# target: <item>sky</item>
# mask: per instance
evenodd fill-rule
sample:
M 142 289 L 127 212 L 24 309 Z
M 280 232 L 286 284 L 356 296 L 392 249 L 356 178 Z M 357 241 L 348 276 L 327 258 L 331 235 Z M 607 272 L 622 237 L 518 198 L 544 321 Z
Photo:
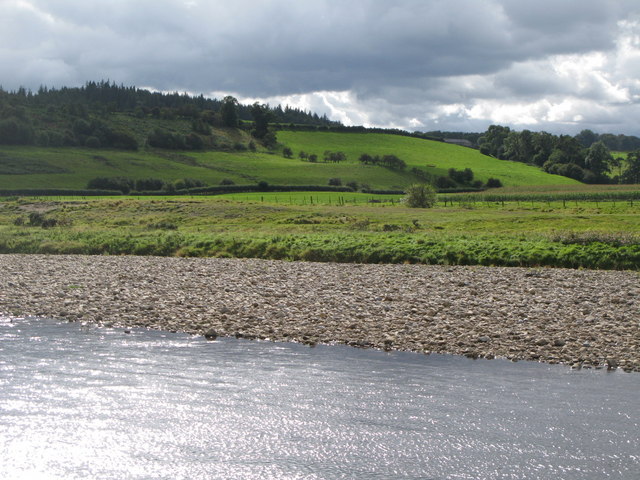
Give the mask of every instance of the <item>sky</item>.
M 640 0 L 233 0 L 0 0 L 0 85 L 5 89 L 74 86 L 101 80 L 160 91 L 182 92 L 219 98 L 232 94 L 242 103 L 258 102 L 302 108 L 348 124 L 422 131 L 483 131 L 491 124 L 507 125 L 514 129 L 574 134 L 584 129 L 640 136 Z

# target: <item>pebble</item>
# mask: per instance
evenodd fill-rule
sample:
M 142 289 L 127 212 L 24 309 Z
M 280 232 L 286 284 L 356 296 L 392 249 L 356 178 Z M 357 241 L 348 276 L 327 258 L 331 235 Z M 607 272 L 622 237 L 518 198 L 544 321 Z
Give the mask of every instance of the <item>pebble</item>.
M 566 364 L 575 368 L 621 368 L 627 371 L 640 371 L 640 279 L 638 272 L 487 267 L 451 267 L 416 265 L 368 265 L 233 259 L 118 256 L 28 255 L 0 254 L 0 316 L 40 316 L 126 328 L 149 328 L 203 335 L 210 339 L 223 336 L 307 343 L 336 343 L 380 349 L 457 354 L 477 358 L 504 358 Z

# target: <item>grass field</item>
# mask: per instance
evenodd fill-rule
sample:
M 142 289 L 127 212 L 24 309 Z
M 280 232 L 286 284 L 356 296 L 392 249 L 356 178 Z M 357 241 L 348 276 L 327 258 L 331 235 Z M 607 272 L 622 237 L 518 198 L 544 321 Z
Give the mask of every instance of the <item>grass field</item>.
M 360 133 L 304 132 L 283 131 L 279 133 L 279 141 L 291 148 L 297 156 L 300 149 L 308 153 L 315 153 L 321 158 L 325 150 L 344 151 L 350 162 L 356 162 L 362 153 L 377 155 L 394 154 L 405 161 L 409 167 L 421 168 L 435 175 L 446 175 L 449 168 L 463 169 L 472 168 L 476 179 L 485 181 L 489 178 L 499 178 L 505 186 L 538 185 L 565 185 L 578 184 L 579 182 L 565 177 L 548 174 L 535 167 L 516 162 L 499 160 L 483 155 L 477 150 L 441 142 L 375 133 Z
M 210 185 L 216 185 L 226 178 L 240 185 L 254 185 L 261 181 L 281 185 L 327 185 L 330 178 L 340 178 L 344 184 L 352 181 L 377 189 L 401 190 L 419 179 L 409 171 L 414 166 L 435 175 L 446 175 L 448 168 L 472 168 L 476 179 L 484 181 L 491 177 L 500 179 L 505 186 L 544 185 L 570 185 L 579 183 L 568 178 L 545 173 L 537 168 L 514 162 L 498 160 L 481 155 L 478 151 L 445 143 L 392 135 L 367 133 L 291 132 L 281 130 L 278 134 L 279 141 L 294 150 L 294 158 L 288 159 L 279 154 L 263 151 L 227 151 L 179 152 L 143 149 L 136 152 L 80 148 L 0 147 L 0 189 L 55 188 L 80 189 L 85 188 L 89 180 L 96 177 L 158 178 L 167 181 L 188 178 L 198 179 Z M 380 166 L 362 165 L 357 161 L 362 152 L 374 155 L 394 154 L 405 161 L 409 168 L 405 171 L 394 171 Z M 347 161 L 340 163 L 313 163 L 301 161 L 297 156 L 300 150 L 317 154 L 321 160 L 325 150 L 344 151 L 347 155 Z M 230 148 L 233 142 L 247 144 L 249 138 L 241 132 L 220 130 L 221 143 Z
M 638 269 L 640 265 L 640 204 L 627 202 L 575 202 L 568 206 L 549 202 L 464 204 L 430 209 L 409 209 L 396 202 L 369 203 L 371 196 L 357 194 L 339 203 L 326 194 L 299 193 L 280 199 L 274 194 L 216 197 L 148 197 L 5 199 L 0 202 L 0 253 L 63 253 L 251 257 L 292 260 L 487 265 Z M 303 200 L 314 196 L 314 203 Z

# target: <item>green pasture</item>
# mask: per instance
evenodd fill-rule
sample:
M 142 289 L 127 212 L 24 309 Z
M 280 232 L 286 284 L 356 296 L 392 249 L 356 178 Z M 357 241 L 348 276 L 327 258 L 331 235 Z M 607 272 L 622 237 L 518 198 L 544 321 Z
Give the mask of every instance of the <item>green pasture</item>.
M 321 159 L 325 150 L 345 152 L 349 163 L 356 163 L 361 154 L 379 155 L 394 154 L 406 162 L 409 168 L 416 167 L 437 175 L 446 175 L 449 168 L 462 169 L 471 168 L 476 178 L 485 182 L 489 178 L 499 178 L 504 186 L 537 185 L 571 185 L 580 183 L 572 179 L 556 175 L 550 175 L 535 167 L 516 162 L 497 159 L 483 155 L 477 150 L 436 141 L 432 141 L 415 138 L 376 133 L 297 132 L 293 131 L 280 131 L 277 136 L 280 142 L 292 149 L 296 157 L 300 151 L 317 154 Z M 370 166 L 372 170 L 380 167 Z
M 627 202 L 577 202 L 565 205 L 559 202 L 448 203 L 446 207 L 441 202 L 433 209 L 410 209 L 397 202 L 370 203 L 363 194 L 351 197 L 353 201 L 323 203 L 330 198 L 323 192 L 311 203 L 302 200 L 317 193 L 293 193 L 291 202 L 277 194 L 252 194 L 242 199 L 233 195 L 210 197 L 15 198 L 0 200 L 0 253 L 61 253 L 241 257 L 317 261 L 500 265 L 638 269 L 640 265 L 640 204 Z
M 377 203 L 382 204 L 398 204 L 404 195 L 387 195 L 371 194 L 351 192 L 267 192 L 263 193 L 257 192 L 246 193 L 228 194 L 220 195 L 220 197 L 229 200 L 239 202 L 268 203 L 298 205 L 339 205 L 346 204 L 361 205 Z
M 132 179 L 155 178 L 172 181 L 183 178 L 194 178 L 213 186 L 228 178 L 238 185 L 254 185 L 262 180 L 274 185 L 327 185 L 330 178 L 340 178 L 343 184 L 353 182 L 375 189 L 402 190 L 419 179 L 409 171 L 414 166 L 434 175 L 446 175 L 448 168 L 472 168 L 476 179 L 484 181 L 491 177 L 500 179 L 505 186 L 544 185 L 570 185 L 579 183 L 565 177 L 547 174 L 537 168 L 514 162 L 499 160 L 484 156 L 475 150 L 439 142 L 385 134 L 356 133 L 304 132 L 278 131 L 279 141 L 294 150 L 294 157 L 289 159 L 277 153 L 230 150 L 233 141 L 246 142 L 247 138 L 236 131 L 216 130 L 225 149 L 196 152 L 179 152 L 144 148 L 136 152 L 72 147 L 0 147 L 0 189 L 85 188 L 89 180 L 98 177 L 127 177 Z M 395 154 L 409 165 L 405 171 L 395 171 L 379 166 L 359 164 L 358 159 L 363 152 L 373 155 Z M 347 155 L 347 161 L 339 163 L 325 163 L 321 161 L 325 150 L 344 151 Z M 314 163 L 300 160 L 297 155 L 301 150 L 318 155 L 320 162 Z

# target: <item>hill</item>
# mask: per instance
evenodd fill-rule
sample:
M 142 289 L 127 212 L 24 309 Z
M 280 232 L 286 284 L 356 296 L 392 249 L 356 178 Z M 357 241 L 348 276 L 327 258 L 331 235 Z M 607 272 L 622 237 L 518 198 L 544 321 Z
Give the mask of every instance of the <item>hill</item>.
M 520 163 L 496 159 L 482 155 L 476 150 L 440 142 L 376 133 L 297 132 L 278 131 L 278 140 L 294 152 L 293 158 L 286 158 L 280 153 L 274 153 L 260 147 L 254 153 L 246 147 L 252 138 L 241 130 L 217 129 L 213 132 L 224 146 L 225 150 L 178 151 L 147 148 L 131 151 L 67 147 L 0 146 L 0 189 L 53 188 L 83 189 L 95 177 L 124 177 L 132 179 L 155 178 L 170 182 L 185 178 L 197 179 L 208 185 L 217 185 L 224 180 L 240 185 L 254 185 L 260 181 L 281 185 L 327 185 L 330 179 L 340 179 L 343 184 L 353 182 L 375 189 L 400 190 L 420 180 L 411 169 L 416 168 L 434 177 L 447 174 L 448 169 L 472 169 L 475 178 L 484 182 L 489 178 L 498 178 L 505 186 L 556 185 L 578 184 L 575 180 L 545 173 L 537 168 Z M 362 164 L 357 160 L 362 153 L 374 155 L 394 154 L 408 164 L 404 170 L 393 170 L 380 166 Z M 346 160 L 339 163 L 309 162 L 297 158 L 300 151 L 317 154 L 321 160 L 326 150 L 345 152 Z
M 482 154 L 477 150 L 441 142 L 401 136 L 376 133 L 350 133 L 281 131 L 278 135 L 279 141 L 288 146 L 295 152 L 303 150 L 308 153 L 322 154 L 326 150 L 336 150 L 345 152 L 350 163 L 356 163 L 361 154 L 366 153 L 373 155 L 396 155 L 407 163 L 409 173 L 412 167 L 425 171 L 434 177 L 441 175 L 446 176 L 451 168 L 461 170 L 469 167 L 473 172 L 475 178 L 485 182 L 490 178 L 498 178 L 506 186 L 535 185 L 563 185 L 579 183 L 574 180 L 556 175 L 550 175 L 535 167 L 517 162 L 496 159 Z M 389 171 L 382 170 L 382 174 L 387 184 L 391 180 Z M 404 188 L 408 183 L 401 183 L 395 187 Z M 366 167 L 364 171 L 381 167 Z M 395 178 L 399 182 L 406 178 L 401 179 Z M 416 180 L 412 178 L 408 182 Z
M 491 158 L 475 150 L 428 139 L 408 132 L 385 132 L 342 126 L 310 112 L 265 105 L 242 106 L 233 97 L 217 100 L 178 94 L 165 94 L 102 82 L 89 82 L 82 88 L 40 89 L 36 94 L 22 90 L 9 93 L 0 89 L 0 189 L 86 188 L 91 180 L 119 177 L 131 182 L 150 178 L 160 180 L 166 185 L 187 178 L 211 186 L 224 182 L 242 185 L 255 185 L 260 182 L 288 186 L 326 186 L 330 183 L 375 190 L 400 190 L 417 181 L 433 182 L 441 188 L 477 188 L 493 178 L 508 186 L 563 184 L 575 184 L 575 180 L 546 173 L 525 163 Z M 363 153 L 384 161 L 376 163 L 358 161 Z M 267 129 L 267 122 L 277 122 L 281 130 Z M 342 153 L 324 162 L 325 152 Z M 313 153 L 318 161 L 308 161 Z

